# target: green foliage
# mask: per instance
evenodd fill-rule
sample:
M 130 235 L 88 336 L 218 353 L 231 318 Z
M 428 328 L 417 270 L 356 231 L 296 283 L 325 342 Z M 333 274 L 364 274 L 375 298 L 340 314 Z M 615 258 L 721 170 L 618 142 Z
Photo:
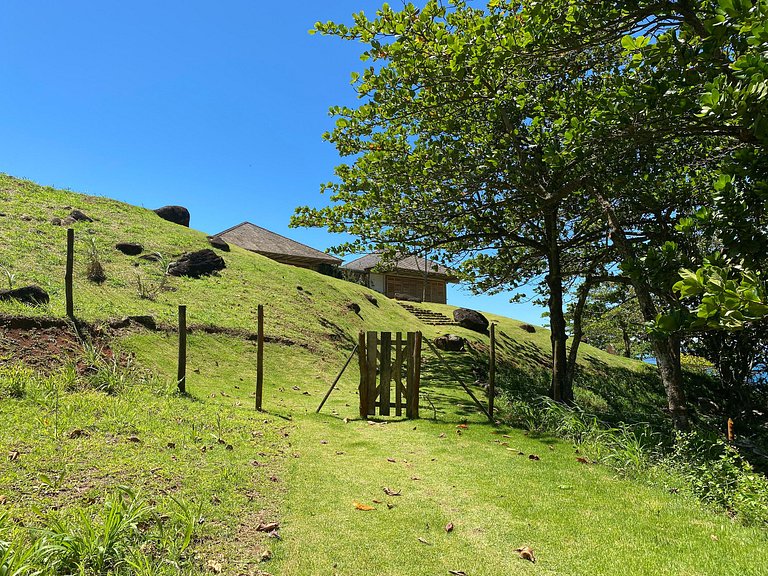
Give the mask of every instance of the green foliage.
M 714 439 L 693 433 L 678 433 L 673 449 L 661 462 L 662 466 L 684 479 L 689 490 L 702 501 L 724 511 L 745 523 L 768 526 L 768 479 L 757 471 L 739 454 L 738 450 L 721 439 Z

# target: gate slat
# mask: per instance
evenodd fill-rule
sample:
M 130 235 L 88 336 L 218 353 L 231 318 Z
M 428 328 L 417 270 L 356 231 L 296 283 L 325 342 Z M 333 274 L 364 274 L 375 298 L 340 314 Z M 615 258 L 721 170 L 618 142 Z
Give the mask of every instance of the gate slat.
M 422 333 L 420 331 L 415 333 L 414 342 L 414 365 L 413 388 L 411 393 L 412 409 L 412 418 L 417 419 L 419 418 L 419 402 L 421 362 Z
M 381 340 L 380 384 L 380 403 L 381 405 L 380 414 L 384 416 L 390 416 L 390 410 L 391 354 L 391 333 L 387 332 L 382 332 L 380 336 Z
M 411 397 L 414 386 L 413 382 L 414 372 L 414 357 L 413 353 L 415 338 L 415 334 L 412 332 L 408 332 L 407 335 L 405 356 L 407 369 L 407 383 L 405 392 L 406 394 L 405 400 L 406 416 L 408 419 L 412 418 L 412 404 Z
M 403 352 L 403 346 L 402 333 L 397 331 L 395 342 L 395 358 L 394 375 L 396 383 L 396 391 L 395 395 L 396 411 L 396 416 L 402 416 L 402 403 L 404 392 L 404 388 L 402 378 Z
M 377 360 L 377 332 L 369 331 L 367 335 L 367 388 L 368 392 L 367 397 L 367 415 L 375 415 L 375 405 L 377 398 L 377 380 L 376 376 Z

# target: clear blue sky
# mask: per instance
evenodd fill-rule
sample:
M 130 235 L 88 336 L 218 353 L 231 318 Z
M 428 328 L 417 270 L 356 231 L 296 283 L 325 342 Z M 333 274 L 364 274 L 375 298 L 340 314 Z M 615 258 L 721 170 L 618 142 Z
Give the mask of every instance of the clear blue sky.
M 374 13 L 381 2 L 354 0 L 271 2 L 253 0 L 185 1 L 3 0 L 0 23 L 0 171 L 44 184 L 113 198 L 150 208 L 179 203 L 191 209 L 192 227 L 213 234 L 245 219 L 323 250 L 340 240 L 322 230 L 288 229 L 289 218 L 298 204 L 323 205 L 328 200 L 318 192 L 321 183 L 331 179 L 338 157 L 332 145 L 323 142 L 320 135 L 334 125 L 326 110 L 332 105 L 354 104 L 355 97 L 349 82 L 351 71 L 361 69 L 360 46 L 307 33 L 317 20 L 350 21 L 352 12 Z M 449 303 L 495 312 L 540 325 L 540 310 L 526 304 L 509 304 L 508 296 L 476 297 L 455 286 L 449 293 Z

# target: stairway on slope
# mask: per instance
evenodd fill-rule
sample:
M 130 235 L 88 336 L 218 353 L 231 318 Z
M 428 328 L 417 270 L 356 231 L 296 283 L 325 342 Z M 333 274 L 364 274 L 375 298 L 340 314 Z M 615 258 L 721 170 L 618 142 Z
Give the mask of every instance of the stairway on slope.
M 455 321 L 442 313 L 425 309 L 403 301 L 397 301 L 401 306 L 420 320 L 428 325 L 437 326 L 454 326 L 458 325 Z

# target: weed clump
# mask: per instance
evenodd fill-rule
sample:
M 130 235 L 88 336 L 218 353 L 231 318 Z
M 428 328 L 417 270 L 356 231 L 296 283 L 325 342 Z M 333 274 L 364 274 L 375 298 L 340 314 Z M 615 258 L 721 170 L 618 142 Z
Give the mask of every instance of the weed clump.
M 24 397 L 28 384 L 34 381 L 36 376 L 34 372 L 29 368 L 19 363 L 15 363 L 7 366 L 0 366 L 0 399 L 5 398 L 20 398 Z
M 92 283 L 101 284 L 106 281 L 107 278 L 106 273 L 101 262 L 96 243 L 94 238 L 90 237 L 88 240 L 88 249 L 87 256 L 88 260 L 87 271 L 87 277 Z

